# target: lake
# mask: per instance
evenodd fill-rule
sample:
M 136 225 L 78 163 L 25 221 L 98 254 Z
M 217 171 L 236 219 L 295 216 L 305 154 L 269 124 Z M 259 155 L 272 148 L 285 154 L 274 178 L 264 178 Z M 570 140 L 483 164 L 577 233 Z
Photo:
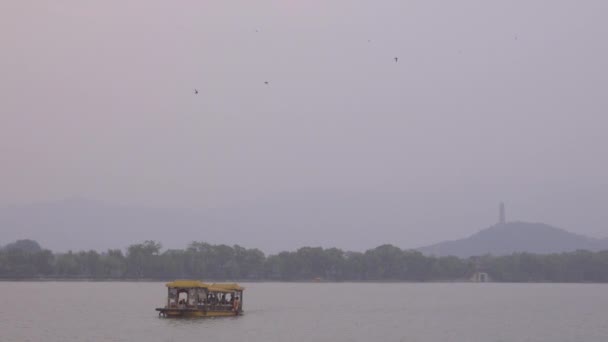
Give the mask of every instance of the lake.
M 608 341 L 608 285 L 590 284 L 402 283 L 245 283 L 244 305 L 245 315 L 240 317 L 208 319 L 159 319 L 154 308 L 163 305 L 166 294 L 164 283 L 156 282 L 0 282 L 0 341 L 63 341 L 263 341 L 267 342 L 280 341 L 460 341 L 482 342 L 495 341 L 515 342 L 520 341 Z

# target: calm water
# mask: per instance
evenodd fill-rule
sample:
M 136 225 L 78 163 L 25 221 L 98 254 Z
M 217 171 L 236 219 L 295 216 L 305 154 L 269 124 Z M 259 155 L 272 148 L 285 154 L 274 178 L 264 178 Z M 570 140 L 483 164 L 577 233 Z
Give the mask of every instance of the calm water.
M 0 341 L 239 341 L 473 341 L 552 341 L 608 341 L 608 285 L 527 284 L 339 284 L 265 283 L 247 284 L 244 299 L 246 313 L 243 317 L 210 319 L 159 319 L 153 309 L 162 303 L 166 292 L 162 283 L 0 282 Z

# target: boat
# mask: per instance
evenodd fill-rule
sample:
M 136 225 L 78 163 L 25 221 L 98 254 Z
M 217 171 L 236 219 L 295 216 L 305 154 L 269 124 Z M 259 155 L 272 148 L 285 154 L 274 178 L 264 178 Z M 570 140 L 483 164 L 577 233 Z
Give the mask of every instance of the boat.
M 166 284 L 168 291 L 167 299 L 165 307 L 155 309 L 160 317 L 216 317 L 237 316 L 243 314 L 243 294 L 244 288 L 235 283 L 219 283 L 209 284 L 196 280 L 177 280 Z

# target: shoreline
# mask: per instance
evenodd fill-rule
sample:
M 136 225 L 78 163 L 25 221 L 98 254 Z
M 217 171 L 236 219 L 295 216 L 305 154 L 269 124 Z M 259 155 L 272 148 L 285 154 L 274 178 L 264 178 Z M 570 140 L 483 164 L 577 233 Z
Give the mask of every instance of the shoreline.
M 285 280 L 211 280 L 204 281 L 208 283 L 267 283 L 300 284 L 608 284 L 608 282 L 501 282 L 497 281 L 483 282 L 476 282 L 468 280 L 447 280 L 443 281 L 439 280 L 427 281 L 402 281 L 380 280 L 358 281 L 349 280 L 345 281 L 317 281 L 295 280 L 291 281 Z M 142 279 L 106 279 L 84 278 L 80 279 L 66 278 L 0 278 L 0 283 L 17 282 L 72 282 L 76 283 L 83 282 L 90 282 L 103 283 L 101 282 L 114 283 L 120 282 L 127 283 L 147 283 L 170 282 L 176 280 L 171 278 L 155 279 L 150 278 Z

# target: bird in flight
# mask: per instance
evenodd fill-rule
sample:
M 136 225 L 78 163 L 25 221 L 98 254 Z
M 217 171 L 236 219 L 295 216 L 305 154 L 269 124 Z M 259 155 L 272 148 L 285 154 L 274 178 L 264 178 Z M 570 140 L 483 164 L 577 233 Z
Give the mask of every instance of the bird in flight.
M 265 85 L 269 85 L 269 81 L 265 81 L 264 83 Z
M 398 61 L 398 57 L 395 57 L 394 59 L 397 64 Z
M 197 94 L 200 92 L 196 89 L 194 89 L 194 94 L 198 95 Z

